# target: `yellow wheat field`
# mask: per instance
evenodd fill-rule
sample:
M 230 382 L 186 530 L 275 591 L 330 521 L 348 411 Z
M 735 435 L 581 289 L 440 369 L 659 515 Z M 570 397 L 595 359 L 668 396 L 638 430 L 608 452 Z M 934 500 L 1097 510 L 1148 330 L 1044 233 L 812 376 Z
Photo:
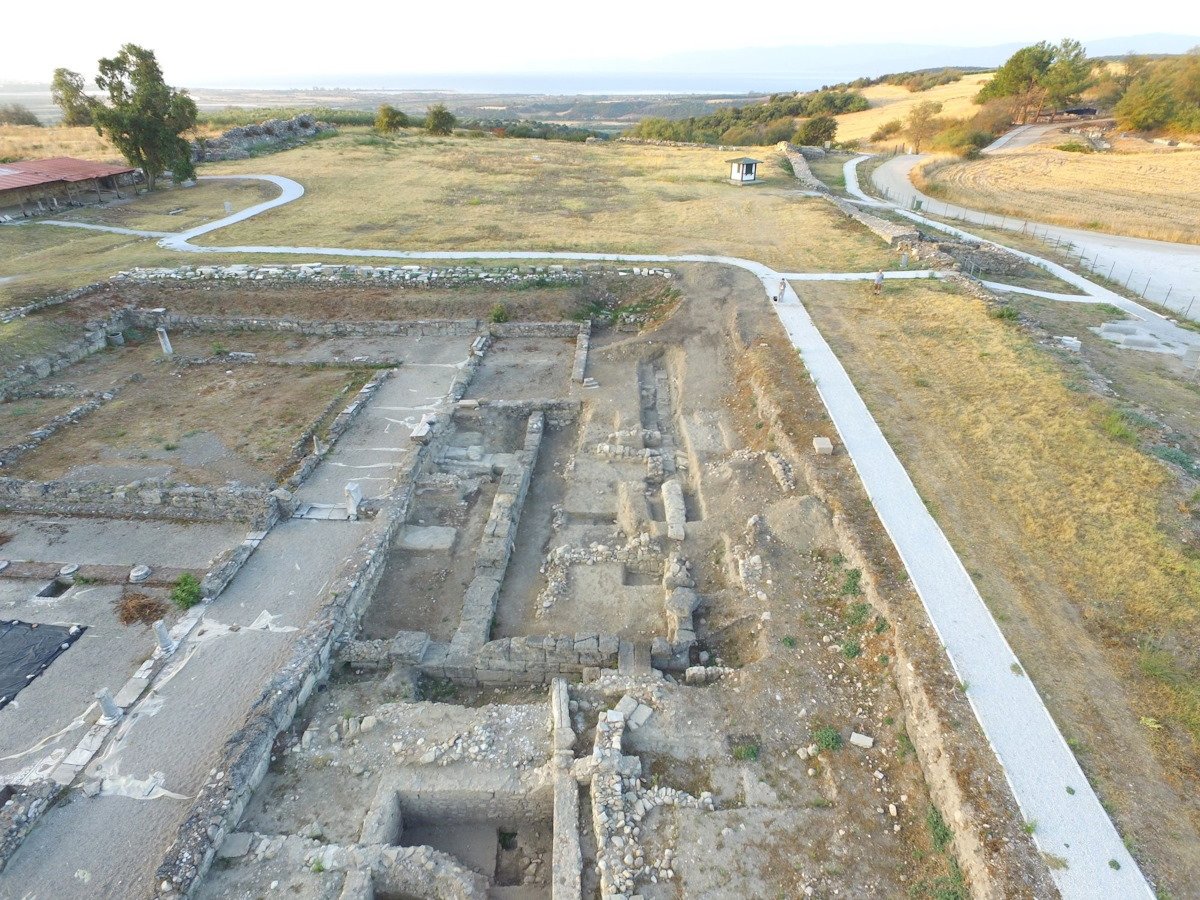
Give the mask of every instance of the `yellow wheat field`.
M 883 84 L 873 86 L 860 91 L 871 102 L 872 109 L 843 115 L 837 117 L 839 125 L 837 139 L 841 141 L 857 140 L 866 141 L 875 130 L 888 121 L 905 118 L 913 107 L 924 101 L 934 101 L 943 103 L 942 116 L 964 118 L 972 115 L 980 109 L 972 100 L 983 84 L 992 78 L 992 72 L 964 76 L 960 81 L 936 87 L 925 92 L 910 92 L 905 87 Z
M 1200 151 L 1080 154 L 1060 151 L 1049 147 L 1034 147 L 1029 150 L 987 157 L 973 161 L 937 161 L 915 175 L 914 180 L 927 193 L 968 207 L 1060 225 L 1176 242 L 1200 243 Z

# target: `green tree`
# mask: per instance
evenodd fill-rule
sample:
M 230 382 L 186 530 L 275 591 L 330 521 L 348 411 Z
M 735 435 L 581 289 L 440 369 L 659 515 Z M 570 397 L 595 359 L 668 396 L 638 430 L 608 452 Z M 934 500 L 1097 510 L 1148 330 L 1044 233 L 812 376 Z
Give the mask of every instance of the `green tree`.
M 802 121 L 792 138 L 792 143 L 807 146 L 822 146 L 825 142 L 834 140 L 838 127 L 837 120 L 830 116 L 818 116 Z
M 382 104 L 377 111 L 374 127 L 379 133 L 389 133 L 409 125 L 409 118 L 404 112 L 388 104 Z
M 1175 103 L 1168 86 L 1158 80 L 1143 80 L 1134 82 L 1116 106 L 1114 111 L 1118 126 L 1123 129 L 1137 131 L 1149 131 L 1161 128 L 1169 123 L 1175 115 Z
M 1092 64 L 1088 59 L 1084 48 L 1077 40 L 1065 39 L 1054 49 L 1054 59 L 1041 78 L 1041 84 L 1045 91 L 1045 102 L 1049 103 L 1052 109 L 1064 109 L 1078 103 L 1083 92 L 1094 83 L 1091 76 Z
M 931 138 L 940 128 L 942 124 L 937 117 L 943 108 L 941 102 L 931 101 L 924 101 L 911 108 L 906 125 L 905 133 L 912 143 L 914 152 L 920 152 L 921 144 Z
M 122 153 L 129 162 L 143 170 L 151 190 L 160 175 L 170 167 L 177 182 L 194 176 L 190 143 L 180 135 L 196 126 L 197 107 L 187 92 L 168 87 L 153 52 L 132 44 L 125 44 L 117 56 L 100 60 L 96 84 L 107 96 L 107 103 L 95 102 L 92 107 L 93 122 L 98 132 L 108 138 Z
M 62 67 L 55 69 L 51 86 L 52 101 L 63 111 L 62 124 L 68 126 L 84 126 L 93 124 L 92 109 L 92 101 L 86 94 L 84 89 L 85 81 L 83 75 Z
M 436 104 L 428 109 L 425 121 L 425 126 L 428 133 L 435 135 L 450 135 L 457 123 L 455 116 L 442 104 Z
M 1022 123 L 1026 121 L 1030 108 L 1040 108 L 1045 101 L 1044 77 L 1055 59 L 1055 48 L 1047 42 L 1040 42 L 1016 52 L 1004 63 L 989 82 L 980 90 L 975 99 L 978 104 L 1001 98 L 1012 98 L 1017 102 L 1020 112 L 1018 119 Z
M 0 105 L 0 125 L 20 125 L 41 127 L 42 123 L 34 113 L 22 104 L 14 103 Z

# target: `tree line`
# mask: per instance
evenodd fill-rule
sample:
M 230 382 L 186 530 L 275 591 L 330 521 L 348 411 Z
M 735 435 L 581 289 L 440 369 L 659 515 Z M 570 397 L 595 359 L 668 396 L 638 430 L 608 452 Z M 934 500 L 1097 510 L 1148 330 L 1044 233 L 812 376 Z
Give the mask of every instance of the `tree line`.
M 806 144 L 822 143 L 835 137 L 837 124 L 833 116 L 867 109 L 870 103 L 858 92 L 834 89 L 771 96 L 766 102 L 741 107 L 727 107 L 708 115 L 677 120 L 654 117 L 644 119 L 626 133 L 632 138 L 713 144 L 756 145 L 770 145 L 786 140 Z

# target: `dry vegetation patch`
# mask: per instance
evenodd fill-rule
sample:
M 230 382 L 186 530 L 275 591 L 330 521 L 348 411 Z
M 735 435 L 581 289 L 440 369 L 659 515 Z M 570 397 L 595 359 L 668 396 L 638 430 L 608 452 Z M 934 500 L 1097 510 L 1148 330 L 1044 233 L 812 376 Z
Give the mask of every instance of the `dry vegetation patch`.
M 119 164 L 125 163 L 120 153 L 91 126 L 72 127 L 62 126 L 37 127 L 33 126 L 0 125 L 0 160 L 13 161 L 37 158 L 46 158 L 66 156 Z
M 1200 151 L 1125 153 L 1069 153 L 1049 147 L 1036 147 L 1018 152 L 992 155 L 973 161 L 940 160 L 913 173 L 918 188 L 934 196 L 972 208 L 1054 224 L 1174 242 L 1200 243 Z
M 881 300 L 859 285 L 796 286 L 953 543 L 1065 732 L 1084 748 L 1124 750 L 1082 755 L 1082 761 L 1150 866 L 1181 884 L 1194 882 L 1196 829 L 1200 814 L 1195 791 L 1200 733 L 1200 682 L 1194 667 L 1200 640 L 1200 564 L 1188 555 L 1164 512 L 1176 480 L 1162 465 L 1127 444 L 1105 427 L 1114 408 L 1068 385 L 1072 373 L 1013 324 L 990 317 L 983 304 L 946 286 L 912 283 L 890 288 Z M 1156 829 L 1164 814 L 1180 825 L 1168 835 Z
M 152 334 L 149 341 L 94 356 L 61 373 L 66 382 L 90 389 L 125 384 L 117 398 L 21 458 L 12 473 L 22 478 L 51 479 L 67 476 L 117 481 L 156 476 L 198 485 L 219 484 L 229 480 L 270 485 L 277 470 L 286 463 L 293 443 L 339 393 L 359 387 L 367 373 L 358 370 L 250 365 L 226 369 L 221 363 L 178 368 L 161 358 Z M 190 349 L 206 355 L 212 349 L 173 339 L 180 356 Z M 219 335 L 192 336 L 194 342 L 221 340 Z

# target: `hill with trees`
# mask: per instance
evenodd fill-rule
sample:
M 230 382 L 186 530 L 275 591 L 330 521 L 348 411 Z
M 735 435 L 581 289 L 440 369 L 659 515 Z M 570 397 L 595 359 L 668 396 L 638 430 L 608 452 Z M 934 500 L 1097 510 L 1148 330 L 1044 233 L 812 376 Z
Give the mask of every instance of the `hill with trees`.
M 764 102 L 747 106 L 726 108 L 707 115 L 674 121 L 656 117 L 645 118 L 626 134 L 631 137 L 650 140 L 663 140 L 711 144 L 768 145 L 792 139 L 805 121 L 868 109 L 868 100 L 858 92 L 841 89 L 823 89 L 818 91 L 773 95 Z

